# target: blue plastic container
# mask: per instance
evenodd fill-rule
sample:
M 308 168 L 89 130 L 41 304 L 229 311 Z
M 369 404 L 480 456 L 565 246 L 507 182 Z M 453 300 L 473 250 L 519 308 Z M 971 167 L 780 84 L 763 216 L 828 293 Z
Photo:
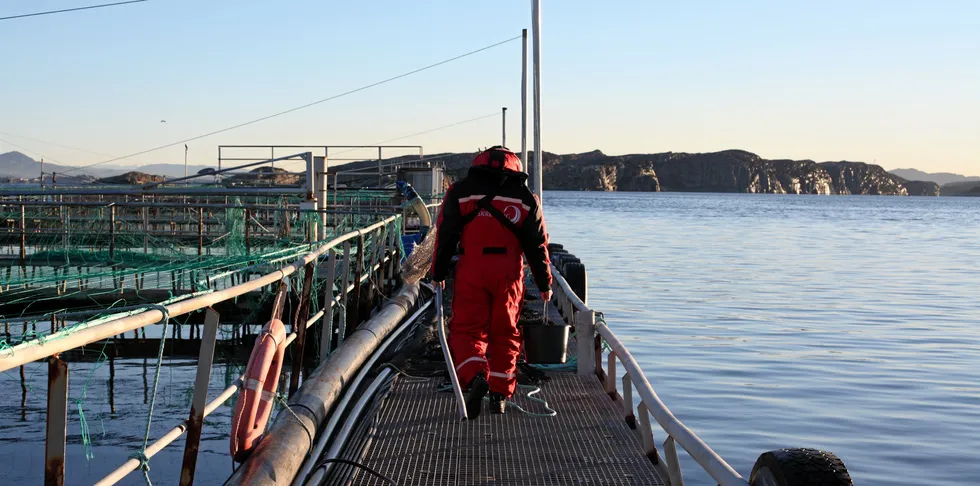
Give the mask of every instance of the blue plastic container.
M 409 256 L 412 252 L 417 244 L 421 241 L 421 234 L 414 234 L 412 235 L 402 235 L 401 238 L 405 253 L 402 259 L 403 260 Z

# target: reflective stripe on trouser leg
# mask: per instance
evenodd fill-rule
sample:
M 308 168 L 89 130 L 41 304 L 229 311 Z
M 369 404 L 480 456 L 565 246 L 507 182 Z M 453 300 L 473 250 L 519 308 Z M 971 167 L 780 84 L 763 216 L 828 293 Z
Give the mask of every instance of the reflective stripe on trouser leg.
M 491 296 L 484 287 L 480 272 L 461 261 L 457 268 L 454 283 L 451 320 L 449 324 L 449 335 L 448 340 L 460 384 L 464 387 L 468 387 L 473 378 L 481 372 L 487 373 L 487 362 L 485 357 L 487 348 L 487 334 L 489 330 L 490 300 Z
M 499 278 L 491 310 L 491 321 L 490 325 L 488 358 L 489 362 L 489 382 L 491 392 L 499 393 L 507 397 L 512 396 L 516 387 L 516 365 L 522 341 L 520 332 L 517 326 L 524 289 L 523 280 L 523 270 L 516 277 L 512 275 L 507 278 Z

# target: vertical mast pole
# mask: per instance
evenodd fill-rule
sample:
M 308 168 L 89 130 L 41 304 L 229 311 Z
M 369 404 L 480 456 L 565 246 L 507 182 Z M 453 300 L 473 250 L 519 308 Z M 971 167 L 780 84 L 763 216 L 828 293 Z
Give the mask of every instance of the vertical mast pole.
M 502 139 L 501 146 L 506 148 L 506 114 L 507 108 L 502 106 Z
M 527 46 L 528 37 L 527 34 L 527 29 L 522 29 L 522 69 L 521 92 L 521 159 L 525 172 L 529 171 L 527 155 Z
M 534 169 L 534 183 L 533 192 L 543 200 L 543 190 L 542 153 L 540 133 L 541 125 L 540 114 L 541 110 L 540 105 L 540 21 L 541 14 L 540 9 L 540 0 L 532 0 L 532 26 L 533 48 L 533 112 L 534 116 L 533 123 Z

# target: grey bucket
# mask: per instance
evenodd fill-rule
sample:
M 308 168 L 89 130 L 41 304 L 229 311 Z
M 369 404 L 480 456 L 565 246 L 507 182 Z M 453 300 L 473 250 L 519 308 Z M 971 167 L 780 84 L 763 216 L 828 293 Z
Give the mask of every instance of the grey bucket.
M 530 364 L 565 364 L 567 356 L 567 347 L 571 326 L 565 325 L 534 324 L 523 326 L 523 332 L 525 355 L 526 362 Z

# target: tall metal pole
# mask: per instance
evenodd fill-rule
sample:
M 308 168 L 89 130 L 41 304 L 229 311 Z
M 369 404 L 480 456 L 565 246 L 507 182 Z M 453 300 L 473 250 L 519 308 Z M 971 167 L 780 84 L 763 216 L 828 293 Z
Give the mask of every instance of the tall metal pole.
M 187 145 L 185 143 L 185 154 L 184 158 L 185 172 L 184 177 L 188 177 L 188 150 L 189 150 Z
M 525 171 L 529 170 L 527 160 L 527 68 L 527 29 L 522 29 L 522 70 L 521 93 L 521 160 Z
M 533 57 L 533 112 L 534 116 L 533 125 L 534 167 L 534 183 L 533 192 L 543 199 L 543 193 L 542 152 L 540 134 L 540 128 L 541 124 L 540 115 L 540 14 L 540 0 L 533 0 L 532 15 Z
M 502 106 L 502 141 L 501 146 L 506 148 L 506 114 L 507 108 Z

